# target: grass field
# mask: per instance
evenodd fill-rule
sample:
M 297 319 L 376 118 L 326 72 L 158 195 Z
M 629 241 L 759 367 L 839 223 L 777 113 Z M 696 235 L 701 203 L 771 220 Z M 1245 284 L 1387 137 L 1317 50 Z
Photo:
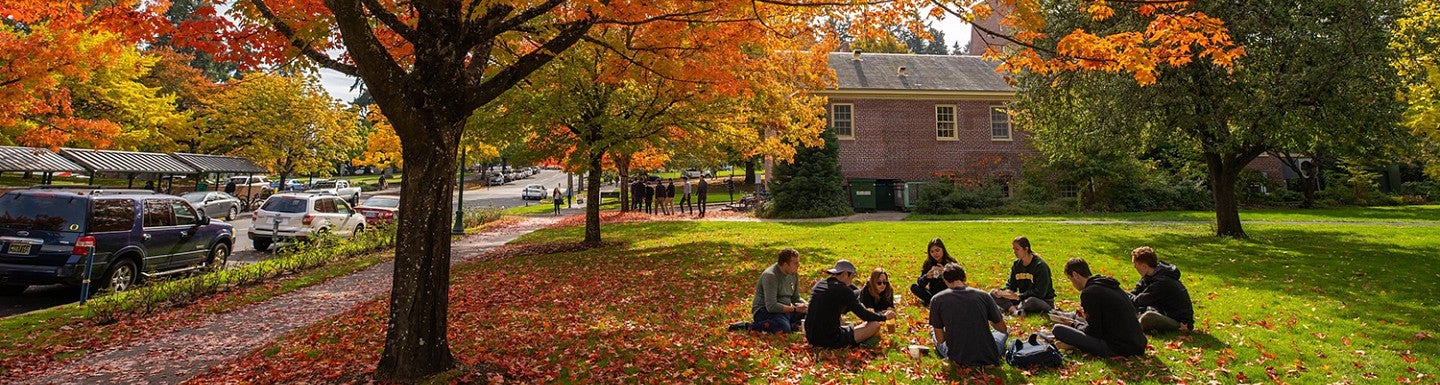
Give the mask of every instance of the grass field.
M 1440 221 L 1440 205 L 1417 206 L 1346 207 L 1338 208 L 1308 209 L 1272 209 L 1240 210 L 1241 221 L 1312 222 L 1425 222 Z M 1162 211 L 1152 212 L 1088 213 L 1057 215 L 997 215 L 975 214 L 937 215 L 911 214 L 905 219 L 915 221 L 966 220 L 1012 220 L 1045 221 L 1079 220 L 1088 221 L 1205 221 L 1214 222 L 1215 216 L 1214 211 Z
M 456 269 L 451 298 L 450 343 L 458 359 L 464 364 L 494 363 L 514 378 L 543 383 L 769 383 L 950 382 L 1067 384 L 1072 383 L 1435 383 L 1440 345 L 1434 342 L 1437 287 L 1440 283 L 1440 235 L 1430 226 L 1342 225 L 1249 225 L 1250 240 L 1216 239 L 1206 224 L 1073 225 L 1050 223 L 771 223 L 686 221 L 607 224 L 603 230 L 609 246 L 589 250 L 509 257 L 470 264 Z M 903 287 L 916 278 L 927 240 L 940 236 L 970 272 L 970 285 L 985 288 L 1001 285 L 1012 258 L 1008 241 L 1016 235 L 1027 235 L 1055 271 L 1070 257 L 1086 257 L 1098 273 L 1117 276 L 1128 289 L 1138 280 L 1128 260 L 1129 249 L 1147 244 L 1181 268 L 1197 311 L 1196 333 L 1152 335 L 1146 357 L 1119 361 L 1069 354 L 1066 368 L 1026 372 L 1009 366 L 973 371 L 953 371 L 937 358 L 911 359 L 901 349 L 912 343 L 928 344 L 926 313 Z M 785 246 L 802 253 L 801 283 L 808 288 L 836 258 L 850 259 L 863 270 L 884 266 L 899 285 L 901 316 L 878 347 L 847 350 L 808 349 L 802 334 L 777 335 L 725 332 L 726 323 L 748 319 L 755 278 Z M 295 334 L 220 371 L 220 381 L 271 382 L 275 373 L 287 373 L 282 381 L 331 378 L 364 379 L 375 367 L 386 321 L 384 299 Z M 584 229 L 571 227 L 535 232 L 516 241 L 537 248 L 580 240 Z M 1011 324 L 1014 338 L 1049 327 L 1047 320 L 1031 317 Z M 1057 277 L 1058 307 L 1074 309 L 1079 294 Z

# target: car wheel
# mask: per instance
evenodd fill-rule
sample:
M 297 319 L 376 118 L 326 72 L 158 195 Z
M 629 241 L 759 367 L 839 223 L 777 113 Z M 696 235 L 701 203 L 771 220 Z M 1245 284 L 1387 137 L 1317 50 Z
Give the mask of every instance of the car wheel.
M 139 275 L 136 265 L 132 259 L 126 258 L 118 260 L 109 270 L 98 287 L 102 287 L 107 289 L 112 292 L 121 292 L 133 288 L 138 282 Z
M 28 285 L 10 285 L 0 285 L 0 296 L 18 296 L 24 293 L 28 287 Z
M 253 245 L 255 250 L 262 251 L 268 251 L 272 244 L 272 240 L 268 238 L 252 238 Z
M 205 270 L 210 271 L 215 271 L 222 270 L 228 262 L 228 258 L 230 255 L 230 249 L 228 245 L 222 242 L 216 244 L 212 249 L 209 258 L 206 263 Z
M 224 219 L 227 221 L 234 221 L 237 217 L 238 213 L 238 209 L 236 206 L 232 205 L 229 209 L 227 216 Z
M 364 225 L 357 225 L 352 232 L 351 237 L 352 239 L 360 234 L 364 231 Z

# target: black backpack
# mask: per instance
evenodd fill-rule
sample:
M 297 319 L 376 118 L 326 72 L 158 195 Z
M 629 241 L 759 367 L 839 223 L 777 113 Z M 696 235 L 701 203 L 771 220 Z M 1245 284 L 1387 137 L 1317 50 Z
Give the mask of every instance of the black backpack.
M 1063 363 L 1063 354 L 1047 339 L 1041 343 L 1038 334 L 1031 334 L 1028 340 L 1016 340 L 1006 348 L 1005 357 L 1007 363 L 1013 367 L 1060 367 Z

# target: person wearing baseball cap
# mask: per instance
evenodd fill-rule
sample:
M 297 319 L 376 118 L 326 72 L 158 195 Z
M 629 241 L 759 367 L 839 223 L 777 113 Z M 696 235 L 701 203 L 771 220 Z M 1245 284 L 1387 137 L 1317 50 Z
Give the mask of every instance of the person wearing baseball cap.
M 840 348 L 858 346 L 860 342 L 878 336 L 883 322 L 894 319 L 896 315 L 892 309 L 881 313 L 875 313 L 865 307 L 855 295 L 852 287 L 857 271 L 852 262 L 843 259 L 836 262 L 833 268 L 826 270 L 830 277 L 817 283 L 812 289 L 807 318 L 804 327 L 807 340 L 812 346 L 826 348 Z M 847 312 L 853 313 L 865 322 L 854 326 L 842 325 L 842 315 Z

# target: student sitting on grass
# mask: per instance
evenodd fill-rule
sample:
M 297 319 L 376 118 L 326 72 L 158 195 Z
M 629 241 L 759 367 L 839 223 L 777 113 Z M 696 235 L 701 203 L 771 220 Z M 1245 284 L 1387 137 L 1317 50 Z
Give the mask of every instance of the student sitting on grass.
M 798 294 L 798 281 L 799 255 L 796 250 L 788 248 L 779 252 L 776 262 L 764 270 L 756 283 L 752 309 L 753 322 L 747 323 L 741 322 L 730 325 L 729 330 L 752 330 L 773 333 L 793 332 L 796 324 L 801 323 L 806 316 L 807 306 Z
M 959 264 L 949 263 L 944 266 L 942 276 L 949 288 L 937 294 L 931 302 L 929 322 L 933 329 L 932 336 L 936 343 L 938 353 L 956 365 L 965 366 L 999 366 L 1007 337 L 1008 328 L 993 297 L 984 291 L 966 286 L 966 272 Z
M 892 309 L 879 314 L 872 312 L 861 304 L 850 287 L 857 273 L 854 265 L 847 260 L 839 260 L 833 268 L 826 271 L 832 276 L 817 283 L 812 290 L 808 318 L 804 324 L 806 339 L 813 347 L 830 348 L 839 348 L 859 346 L 861 342 L 879 336 L 880 329 L 884 321 L 894 319 L 896 315 Z M 853 313 L 865 322 L 855 326 L 842 326 L 842 315 L 847 312 Z
M 860 302 L 866 307 L 876 312 L 882 312 L 895 309 L 894 303 L 893 290 L 890 284 L 890 275 L 881 268 L 876 268 L 872 270 L 869 278 L 864 287 L 856 290 L 855 293 Z
M 937 293 L 948 288 L 941 276 L 944 265 L 950 263 L 959 263 L 950 256 L 941 238 L 934 238 L 927 246 L 927 256 L 920 271 L 920 275 L 916 282 L 910 288 L 913 294 L 920 299 L 923 305 L 928 307 L 933 296 Z
M 1173 265 L 1158 260 L 1158 256 L 1150 246 L 1136 248 L 1132 252 L 1132 264 L 1141 277 L 1135 288 L 1131 293 L 1133 303 L 1141 312 L 1139 319 L 1142 331 L 1177 331 L 1188 332 L 1193 330 L 1194 320 L 1193 306 L 1187 288 L 1180 281 L 1180 271 Z
M 1052 330 L 1054 337 L 1063 345 L 1073 346 L 1083 352 L 1102 357 L 1143 355 L 1148 341 L 1140 328 L 1135 309 L 1127 293 L 1120 288 L 1118 281 L 1110 277 L 1093 274 L 1084 259 L 1072 258 L 1065 264 L 1064 273 L 1076 290 L 1080 291 L 1081 308 L 1075 313 L 1083 325 L 1079 328 L 1063 324 L 1056 324 Z
M 1055 293 L 1053 287 L 1051 271 L 1046 263 L 1032 250 L 1030 242 L 1026 237 L 1020 236 L 1012 240 L 1012 250 L 1016 258 L 1011 267 L 1009 277 L 1003 289 L 990 291 L 997 303 L 1006 313 L 1019 315 L 1023 313 L 1036 314 L 1045 313 L 1053 309 Z

